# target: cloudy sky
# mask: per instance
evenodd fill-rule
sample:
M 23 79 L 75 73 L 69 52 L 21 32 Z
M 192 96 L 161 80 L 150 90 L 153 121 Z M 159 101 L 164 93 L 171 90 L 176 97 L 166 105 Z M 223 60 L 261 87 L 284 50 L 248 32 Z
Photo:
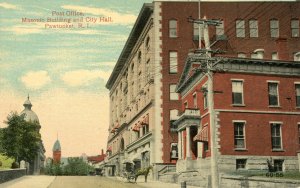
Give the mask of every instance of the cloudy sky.
M 0 127 L 6 126 L 3 122 L 11 111 L 21 112 L 28 93 L 33 105 L 33 109 L 39 117 L 42 126 L 41 132 L 45 147 L 47 157 L 52 155 L 52 147 L 57 137 L 57 133 L 62 146 L 62 156 L 77 156 L 83 153 L 90 155 L 99 154 L 102 148 L 106 149 L 106 143 L 109 117 L 108 110 L 109 106 L 108 99 L 108 93 L 105 84 L 118 58 L 143 3 L 151 1 L 133 0 L 110 1 L 104 0 L 84 0 L 42 1 L 26 0 L 22 1 L 16 0 L 0 1 L 0 121 Z M 32 23 L 22 22 L 22 18 L 38 19 L 57 18 L 56 14 L 52 16 L 52 11 L 66 13 L 60 18 L 81 18 L 66 15 L 67 11 L 75 11 L 84 13 L 84 25 L 86 17 L 111 17 L 112 22 L 107 23 L 101 22 L 89 23 L 89 28 L 78 28 L 74 22 L 74 28 L 68 29 L 53 29 L 45 28 L 45 22 Z M 61 22 L 52 24 L 66 24 Z

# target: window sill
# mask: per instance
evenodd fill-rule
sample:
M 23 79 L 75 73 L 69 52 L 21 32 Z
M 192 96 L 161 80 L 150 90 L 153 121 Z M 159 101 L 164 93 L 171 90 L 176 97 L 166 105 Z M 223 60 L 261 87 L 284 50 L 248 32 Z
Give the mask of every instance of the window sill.
M 285 150 L 281 149 L 272 149 L 272 152 L 285 152 Z
M 231 104 L 231 106 L 236 107 L 245 107 L 247 105 L 243 104 Z
M 281 106 L 268 105 L 270 106 L 267 107 L 272 108 L 281 108 Z
M 233 150 L 238 151 L 248 151 L 248 149 L 244 148 L 236 148 Z

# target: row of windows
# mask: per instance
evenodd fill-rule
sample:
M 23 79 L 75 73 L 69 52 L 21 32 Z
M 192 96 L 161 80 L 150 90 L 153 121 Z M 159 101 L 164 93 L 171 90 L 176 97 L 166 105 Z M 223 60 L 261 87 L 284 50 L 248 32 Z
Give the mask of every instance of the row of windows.
M 246 143 L 245 130 L 245 126 L 246 122 L 244 121 L 236 121 L 232 124 L 234 124 L 234 145 L 235 149 L 246 149 Z M 270 129 L 271 137 L 271 146 L 273 150 L 281 150 L 283 149 L 282 144 L 282 130 L 281 132 L 282 123 L 280 122 L 271 122 L 270 125 L 271 131 Z M 300 145 L 300 123 L 298 126 L 298 133 L 299 137 L 298 141 Z
M 273 163 L 274 169 L 276 171 L 283 171 L 283 166 L 284 160 L 280 159 L 277 159 L 273 160 L 274 165 Z M 237 170 L 242 169 L 246 169 L 247 165 L 247 159 L 236 159 L 236 168 Z
M 269 21 L 269 27 L 270 37 L 274 38 L 278 38 L 279 36 L 279 20 L 275 19 L 273 19 Z M 254 19 L 248 21 L 249 29 L 249 36 L 250 38 L 259 37 L 258 21 Z M 236 37 L 242 38 L 246 36 L 246 33 L 245 20 L 236 20 Z M 291 35 L 291 37 L 299 37 L 299 20 L 297 19 L 292 19 L 290 23 Z
M 258 37 L 259 37 L 259 31 L 258 27 L 259 25 L 257 20 L 256 19 L 252 19 L 248 21 L 249 31 L 249 37 L 253 38 Z M 236 37 L 242 38 L 246 36 L 246 27 L 245 20 L 239 19 L 240 20 L 236 20 L 235 24 L 236 28 Z M 270 37 L 278 38 L 279 36 L 279 20 L 275 19 L 269 20 Z M 178 21 L 173 19 L 174 20 L 169 20 L 169 36 L 170 38 L 174 38 L 178 37 Z M 294 37 L 299 37 L 299 32 L 300 28 L 299 23 L 299 19 L 292 19 L 290 22 L 291 36 Z M 221 21 L 221 24 L 217 25 L 216 28 L 216 35 L 224 35 L 224 23 L 225 22 Z M 194 38 L 199 36 L 199 25 L 200 24 L 194 23 L 193 28 Z
M 243 80 L 233 80 L 232 83 L 232 104 L 235 105 L 244 105 L 244 97 Z M 269 106 L 280 106 L 279 99 L 279 92 L 278 88 L 279 82 L 270 82 L 272 81 L 268 82 L 268 92 Z M 300 84 L 296 83 L 295 86 L 295 92 L 296 96 L 295 99 L 296 103 L 296 107 L 300 107 Z

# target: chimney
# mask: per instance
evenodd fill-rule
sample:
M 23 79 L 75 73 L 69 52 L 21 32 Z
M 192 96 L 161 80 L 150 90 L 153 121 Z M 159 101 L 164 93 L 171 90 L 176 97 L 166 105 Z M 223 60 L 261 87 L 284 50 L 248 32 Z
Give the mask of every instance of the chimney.
M 276 41 L 276 46 L 278 54 L 278 59 L 281 60 L 289 60 L 289 56 L 287 42 L 287 38 L 278 38 Z
M 102 156 L 104 154 L 104 150 L 102 148 L 101 153 Z

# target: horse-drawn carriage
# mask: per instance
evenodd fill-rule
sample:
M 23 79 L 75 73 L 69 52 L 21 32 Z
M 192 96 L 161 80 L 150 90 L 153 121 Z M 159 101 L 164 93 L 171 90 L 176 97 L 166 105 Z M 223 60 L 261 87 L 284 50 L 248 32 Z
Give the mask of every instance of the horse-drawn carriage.
M 128 182 L 134 182 L 135 180 L 134 164 L 132 161 L 127 160 L 126 159 L 123 163 L 125 167 L 123 171 L 123 177 L 127 179 Z
M 150 169 L 152 169 L 152 166 L 146 167 L 148 168 L 139 169 L 135 169 L 134 163 L 132 161 L 126 160 L 123 163 L 125 167 L 123 171 L 123 177 L 126 178 L 128 182 L 136 182 L 138 176 L 143 175 L 145 176 L 145 182 L 147 182 L 147 177 L 149 173 Z

